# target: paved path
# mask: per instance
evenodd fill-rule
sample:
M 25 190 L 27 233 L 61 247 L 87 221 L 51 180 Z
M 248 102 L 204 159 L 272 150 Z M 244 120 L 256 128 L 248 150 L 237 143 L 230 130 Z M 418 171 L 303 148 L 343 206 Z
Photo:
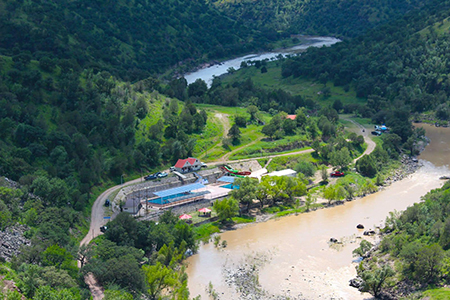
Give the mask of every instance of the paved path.
M 80 246 L 89 244 L 92 239 L 101 234 L 100 227 L 106 224 L 110 220 L 104 219 L 105 213 L 104 204 L 106 200 L 113 192 L 119 188 L 122 188 L 128 185 L 138 183 L 143 179 L 139 178 L 134 180 L 127 182 L 123 185 L 118 185 L 110 188 L 101 194 L 95 201 L 92 207 L 90 226 L 88 234 L 86 235 L 80 243 Z M 90 273 L 85 276 L 85 282 L 89 287 L 93 300 L 99 300 L 104 298 L 104 290 L 93 275 Z M 82 267 L 80 261 L 78 261 L 78 268 Z M 117 213 L 116 213 L 111 216 L 112 220 Z

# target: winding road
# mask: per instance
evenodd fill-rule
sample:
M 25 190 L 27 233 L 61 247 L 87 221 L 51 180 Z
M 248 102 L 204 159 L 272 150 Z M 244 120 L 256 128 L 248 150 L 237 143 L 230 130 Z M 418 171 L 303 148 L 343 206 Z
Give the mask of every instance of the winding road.
M 92 207 L 90 226 L 88 234 L 83 239 L 80 243 L 80 246 L 89 244 L 91 240 L 101 234 L 100 227 L 106 224 L 110 219 L 104 219 L 105 211 L 104 202 L 109 198 L 112 193 L 118 189 L 141 182 L 143 178 L 138 178 L 120 185 L 115 186 L 108 189 L 99 196 L 95 201 Z M 219 161 L 207 163 L 210 166 L 214 166 L 226 163 L 232 163 L 241 162 L 264 158 L 271 158 L 304 154 L 314 152 L 314 149 L 307 149 L 288 153 L 269 155 L 270 156 L 255 157 L 246 159 L 223 161 L 220 158 Z M 88 274 L 85 278 L 86 285 L 88 285 L 94 300 L 99 300 L 104 298 L 103 288 L 98 283 L 92 274 Z M 366 129 L 361 133 L 364 137 L 367 147 L 363 154 L 354 160 L 355 162 L 364 155 L 369 154 L 374 150 L 376 145 L 368 135 L 368 130 L 358 123 L 353 120 L 346 118 L 342 118 L 351 122 L 361 129 Z M 111 217 L 111 221 L 118 214 L 115 211 Z M 224 123 L 224 129 L 227 129 L 226 120 Z M 229 129 L 229 127 L 224 134 L 225 136 Z M 219 117 L 223 120 L 223 115 Z M 78 265 L 80 268 L 80 261 Z M 224 118 L 228 121 L 227 117 Z

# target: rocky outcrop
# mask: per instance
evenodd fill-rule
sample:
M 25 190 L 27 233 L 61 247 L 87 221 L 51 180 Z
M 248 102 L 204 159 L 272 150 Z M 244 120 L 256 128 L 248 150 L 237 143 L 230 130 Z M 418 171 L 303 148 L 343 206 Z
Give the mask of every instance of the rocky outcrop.
M 0 231 L 0 257 L 6 261 L 10 261 L 12 257 L 16 256 L 20 254 L 20 250 L 22 246 L 28 246 L 31 244 L 29 239 L 24 237 L 24 232 L 29 229 L 26 225 L 16 225 L 3 230 L 5 231 Z
M 389 185 L 404 178 L 413 173 L 422 165 L 417 159 L 417 158 L 406 156 L 408 155 L 403 155 L 401 159 L 402 167 L 394 171 L 390 176 L 385 179 L 385 185 Z

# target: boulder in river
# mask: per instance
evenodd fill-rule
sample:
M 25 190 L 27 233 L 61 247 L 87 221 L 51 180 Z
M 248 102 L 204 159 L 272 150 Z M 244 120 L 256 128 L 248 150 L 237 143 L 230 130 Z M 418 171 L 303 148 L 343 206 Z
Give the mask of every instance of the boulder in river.
M 363 234 L 367 236 L 371 236 L 376 234 L 376 232 L 372 230 L 367 230 L 369 231 L 364 231 L 364 233 Z
M 360 287 L 362 283 L 362 279 L 360 278 L 354 278 L 348 281 L 350 282 L 349 285 L 349 286 L 353 287 L 358 288 Z

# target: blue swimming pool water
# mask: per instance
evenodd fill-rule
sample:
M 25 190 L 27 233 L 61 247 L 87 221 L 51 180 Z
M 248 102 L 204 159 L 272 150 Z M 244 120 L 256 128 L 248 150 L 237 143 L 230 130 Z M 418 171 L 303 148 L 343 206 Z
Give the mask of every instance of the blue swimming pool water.
M 171 203 L 177 202 L 183 200 L 189 199 L 195 197 L 208 193 L 210 192 L 208 191 L 202 191 L 204 192 L 190 193 L 182 193 L 165 197 L 158 198 L 156 199 L 148 200 L 149 203 L 157 204 L 161 205 Z
M 234 186 L 234 185 L 230 183 L 230 184 L 225 185 L 221 186 L 222 188 L 233 189 L 239 189 L 239 186 Z

